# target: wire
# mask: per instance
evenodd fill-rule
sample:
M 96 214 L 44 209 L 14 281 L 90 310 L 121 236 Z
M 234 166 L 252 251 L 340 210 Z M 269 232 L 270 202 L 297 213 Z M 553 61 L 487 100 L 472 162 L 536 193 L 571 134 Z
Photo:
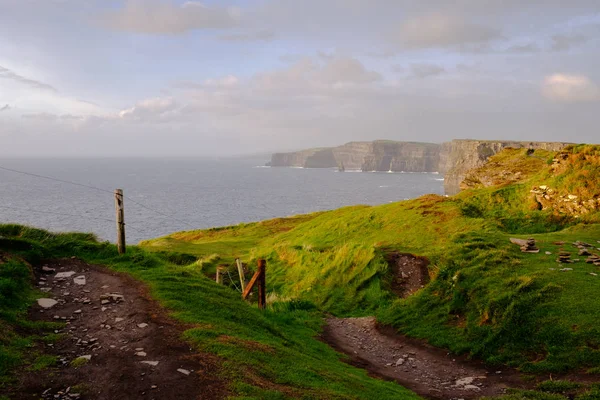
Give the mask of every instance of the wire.
M 110 222 L 115 224 L 115 221 L 110 219 L 99 217 L 87 216 L 79 214 L 72 214 L 64 213 L 49 211 L 36 210 L 32 209 L 20 208 L 13 207 L 0 205 L 0 208 L 9 209 L 20 211 L 24 211 L 37 213 L 57 215 L 64 216 L 77 217 L 85 219 L 90 219 Z M 124 225 L 135 230 L 140 230 L 126 223 Z
M 229 269 L 227 269 L 227 273 L 230 279 L 231 283 L 235 286 L 236 290 L 240 292 L 241 293 L 242 291 L 238 287 L 232 277 L 231 277 Z
M 0 169 L 3 170 L 12 172 L 31 176 L 49 180 L 65 183 L 69 184 L 83 187 L 99 191 L 113 194 L 113 192 L 109 190 L 104 189 L 88 185 L 70 181 L 55 178 L 26 172 L 16 170 L 0 166 Z
M 41 175 L 17 170 L 0 166 L 0 170 L 3 170 L 30 176 L 45 179 L 69 184 L 99 191 L 107 193 L 114 194 L 114 192 L 109 190 L 104 189 L 93 186 L 70 181 L 46 176 Z M 155 213 L 191 227 L 196 228 L 197 227 L 185 221 L 176 218 L 172 216 L 162 212 L 154 209 L 134 200 L 127 196 L 123 196 L 123 198 L 139 206 Z

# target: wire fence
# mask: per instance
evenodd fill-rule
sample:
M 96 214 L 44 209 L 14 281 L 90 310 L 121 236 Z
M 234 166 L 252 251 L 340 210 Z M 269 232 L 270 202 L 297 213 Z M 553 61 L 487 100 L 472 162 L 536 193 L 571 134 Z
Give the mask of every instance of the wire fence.
M 110 190 L 90 185 L 72 181 L 43 175 L 14 169 L 2 166 L 0 166 L 0 170 L 13 173 L 66 184 L 80 187 L 114 196 L 114 190 Z M 48 210 L 14 207 L 0 204 L 0 208 L 16 211 L 44 214 L 84 219 L 94 221 L 99 221 L 115 223 L 115 219 L 90 215 L 66 213 Z M 128 196 L 123 196 L 128 204 L 132 204 L 156 214 L 166 219 L 177 222 L 183 225 L 193 228 L 198 227 L 186 221 L 169 214 L 156 209 L 140 202 Z M 123 224 L 128 228 L 137 231 L 143 230 L 127 223 Z

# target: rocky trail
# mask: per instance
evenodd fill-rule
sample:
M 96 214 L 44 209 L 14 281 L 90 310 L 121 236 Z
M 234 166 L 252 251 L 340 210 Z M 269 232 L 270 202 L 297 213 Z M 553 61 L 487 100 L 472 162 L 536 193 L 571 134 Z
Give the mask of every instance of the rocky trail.
M 174 322 L 158 304 L 150 298 L 144 285 L 125 275 L 112 272 L 104 267 L 89 265 L 76 259 L 48 261 L 35 273 L 39 288 L 48 295 L 30 310 L 32 320 L 63 322 L 64 327 L 53 332 L 64 336 L 61 340 L 44 345 L 43 353 L 57 356 L 58 366 L 35 372 L 24 372 L 16 393 L 10 394 L 13 399 L 111 399 L 219 399 L 227 396 L 225 385 L 217 376 L 218 361 L 214 356 L 193 350 L 180 338 L 184 327 Z
M 328 319 L 323 335 L 323 340 L 339 351 L 349 355 L 351 364 L 368 370 L 370 374 L 386 379 L 393 380 L 425 397 L 435 399 L 472 399 L 503 394 L 508 387 L 524 387 L 516 371 L 504 369 L 488 369 L 481 363 L 468 360 L 464 357 L 455 356 L 442 349 L 436 348 L 414 339 L 407 338 L 387 329 L 379 328 L 374 317 L 363 317 L 365 318 Z

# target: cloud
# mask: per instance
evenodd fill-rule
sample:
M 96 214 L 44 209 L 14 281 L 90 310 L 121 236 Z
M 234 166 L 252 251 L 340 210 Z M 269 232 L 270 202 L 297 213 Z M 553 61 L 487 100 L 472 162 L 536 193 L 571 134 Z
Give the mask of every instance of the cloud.
M 158 97 L 144 100 L 139 102 L 131 108 L 125 109 L 119 112 L 118 115 L 122 120 L 141 121 L 147 122 L 150 121 L 167 121 L 173 118 L 178 113 L 179 105 L 175 99 L 171 97 L 163 98 Z
M 6 79 L 11 80 L 20 84 L 25 85 L 31 88 L 50 91 L 55 92 L 57 91 L 54 87 L 48 84 L 32 79 L 30 79 L 18 74 L 11 70 L 7 68 L 0 66 L 0 79 Z
M 566 51 L 578 45 L 587 42 L 588 38 L 582 35 L 554 35 L 552 38 L 552 44 L 551 49 L 554 51 Z
M 508 53 L 523 54 L 530 54 L 537 53 L 541 50 L 540 49 L 536 44 L 532 43 L 527 44 L 513 45 L 506 49 L 504 52 Z
M 418 78 L 425 78 L 440 75 L 447 71 L 442 67 L 437 65 L 431 64 L 411 64 L 411 70 L 413 75 Z
M 57 121 L 58 117 L 57 115 L 49 113 L 43 112 L 41 113 L 37 113 L 23 114 L 21 118 L 33 121 L 46 122 L 53 122 Z
M 123 8 L 106 13 L 100 20 L 101 24 L 108 28 L 120 31 L 149 34 L 180 34 L 188 31 L 202 29 L 219 29 L 230 28 L 238 24 L 240 17 L 240 9 L 233 7 L 209 7 L 195 1 L 189 1 L 179 5 L 174 3 L 157 0 L 127 0 Z
M 547 99 L 558 102 L 574 103 L 600 101 L 600 87 L 585 76 L 581 75 L 556 74 L 545 77 L 542 87 L 542 93 Z
M 8 111 L 11 108 L 9 104 L 4 105 L 6 106 L 0 107 L 0 112 L 4 111 Z
M 274 32 L 266 30 L 262 30 L 264 31 L 260 31 L 248 33 L 236 33 L 224 35 L 219 36 L 218 39 L 225 41 L 237 42 L 258 41 L 268 41 L 273 40 L 276 36 Z
M 407 18 L 393 34 L 394 39 L 403 47 L 408 48 L 441 48 L 446 47 L 487 43 L 501 37 L 500 30 L 470 21 L 464 17 L 456 15 L 450 15 L 434 13 Z

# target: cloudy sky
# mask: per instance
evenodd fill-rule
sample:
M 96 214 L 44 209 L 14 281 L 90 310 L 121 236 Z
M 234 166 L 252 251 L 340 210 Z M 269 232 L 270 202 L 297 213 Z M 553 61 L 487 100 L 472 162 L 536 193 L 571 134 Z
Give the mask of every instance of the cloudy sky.
M 128 0 L 0 0 L 0 155 L 217 155 L 255 153 L 339 144 L 355 140 L 385 139 L 440 142 L 456 138 L 503 139 L 588 142 L 600 143 L 600 0 L 227 0 L 222 1 Z

